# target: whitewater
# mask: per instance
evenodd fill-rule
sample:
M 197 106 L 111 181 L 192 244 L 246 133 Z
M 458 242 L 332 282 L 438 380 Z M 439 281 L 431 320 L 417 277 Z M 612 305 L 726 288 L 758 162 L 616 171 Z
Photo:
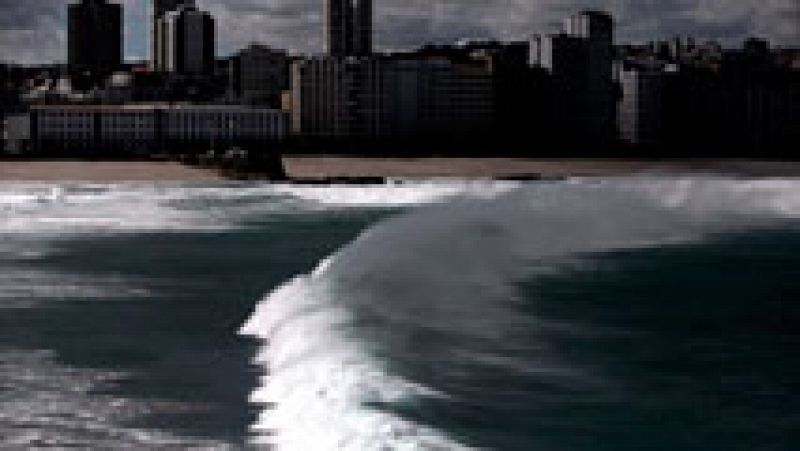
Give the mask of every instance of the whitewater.
M 265 343 L 256 360 L 267 368 L 260 387 L 252 393 L 251 401 L 266 406 L 254 428 L 261 435 L 257 441 L 292 450 L 467 449 L 466 445 L 384 408 L 430 397 L 445 397 L 449 394 L 393 374 L 391 364 L 402 359 L 424 359 L 429 351 L 442 361 L 429 362 L 436 371 L 457 371 L 459 359 L 481 359 L 510 371 L 529 371 L 555 383 L 594 384 L 593 377 L 547 359 L 530 368 L 504 353 L 516 330 L 573 327 L 565 324 L 545 324 L 521 315 L 514 307 L 525 301 L 517 286 L 524 278 L 582 264 L 580 258 L 590 254 L 698 240 L 711 234 L 756 228 L 798 219 L 800 212 L 800 186 L 793 180 L 752 181 L 709 179 L 644 178 L 608 180 L 581 180 L 525 186 L 484 199 L 462 195 L 445 203 L 419 209 L 366 230 L 358 239 L 321 263 L 313 273 L 297 278 L 266 296 L 241 332 L 261 338 Z M 420 337 L 438 334 L 458 342 L 435 354 L 429 349 L 437 345 Z
M 58 446 L 227 449 L 273 447 L 280 450 L 629 449 L 745 449 L 757 443 L 764 449 L 790 449 L 789 404 L 776 409 L 774 399 L 796 399 L 791 383 L 795 359 L 786 353 L 798 343 L 795 327 L 800 210 L 800 182 L 796 179 L 647 176 L 534 182 L 399 180 L 372 186 L 302 186 L 260 183 L 172 184 L 0 184 L 0 307 L 7 332 L 0 335 L 0 400 L 0 447 Z M 108 350 L 91 337 L 64 346 L 62 329 L 121 341 Z M 201 431 L 183 426 L 188 420 L 165 422 L 157 415 L 197 415 Z M 86 315 L 86 308 L 105 319 L 80 327 L 65 321 Z M 682 418 L 704 411 L 715 415 L 685 425 Z M 142 321 L 111 317 L 120 308 Z M 35 332 L 59 323 L 58 334 Z

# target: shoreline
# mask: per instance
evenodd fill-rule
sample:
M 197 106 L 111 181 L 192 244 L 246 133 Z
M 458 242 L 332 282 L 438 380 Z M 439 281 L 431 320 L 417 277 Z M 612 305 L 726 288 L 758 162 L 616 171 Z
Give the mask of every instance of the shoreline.
M 386 178 L 417 178 L 512 179 L 527 180 L 559 178 L 574 176 L 591 177 L 608 177 L 641 174 L 668 174 L 721 175 L 764 178 L 787 177 L 800 177 L 800 162 L 748 160 L 688 159 L 668 160 L 580 158 L 569 159 L 477 158 L 379 158 L 336 156 L 290 156 L 282 159 L 288 177 L 287 182 L 310 183 L 377 183 Z M 240 179 L 269 180 L 257 175 L 229 178 L 220 169 L 187 165 L 171 161 L 96 161 L 74 160 L 0 160 L 0 182 L 54 182 L 58 181 L 115 182 L 210 182 Z
M 186 166 L 178 162 L 160 161 L 92 161 L 70 160 L 2 160 L 0 164 L 0 182 L 95 182 L 99 183 L 124 182 L 152 182 L 181 181 L 202 182 L 220 181 L 227 180 L 217 170 Z
M 556 178 L 576 176 L 601 177 L 621 176 L 646 173 L 679 174 L 709 174 L 763 177 L 800 177 L 800 162 L 708 159 L 673 159 L 551 158 L 444 158 L 440 157 L 422 158 L 359 158 L 335 156 L 291 156 L 283 159 L 287 174 L 292 178 L 357 177 L 436 178 L 478 178 L 517 179 Z

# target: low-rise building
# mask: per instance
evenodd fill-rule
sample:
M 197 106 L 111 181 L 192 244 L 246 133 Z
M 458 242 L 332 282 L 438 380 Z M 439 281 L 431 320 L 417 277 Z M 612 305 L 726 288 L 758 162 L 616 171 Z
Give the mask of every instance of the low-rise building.
M 157 152 L 201 152 L 209 149 L 228 146 L 257 147 L 281 141 L 286 137 L 288 123 L 286 114 L 280 110 L 226 105 L 167 105 L 133 104 L 129 105 L 44 105 L 31 107 L 31 120 L 33 150 L 42 153 L 107 153 L 111 155 L 139 155 Z
M 30 144 L 31 134 L 30 115 L 26 113 L 15 113 L 7 116 L 0 121 L 2 140 L 2 151 L 7 154 L 17 155 L 25 152 Z
M 192 150 L 199 148 L 211 149 L 238 146 L 248 148 L 256 148 L 284 140 L 288 132 L 288 115 L 281 110 L 233 105 L 176 105 L 166 108 L 160 108 L 156 117 L 159 136 L 166 150 Z

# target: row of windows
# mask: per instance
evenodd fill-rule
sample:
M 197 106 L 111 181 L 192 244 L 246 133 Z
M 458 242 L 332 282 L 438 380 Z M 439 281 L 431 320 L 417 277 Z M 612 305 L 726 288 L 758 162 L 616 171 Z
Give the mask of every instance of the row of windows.
M 241 124 L 237 123 L 218 126 L 188 127 L 181 124 L 171 124 L 164 128 L 173 133 L 193 133 L 198 131 L 207 132 L 246 131 L 251 131 L 274 130 L 279 129 L 282 123 L 278 121 L 272 121 L 271 123 L 257 124 Z M 105 124 L 99 128 L 102 132 L 107 133 L 134 131 L 138 132 L 155 131 L 155 127 L 151 124 L 138 124 L 114 126 L 114 125 Z M 55 125 L 40 125 L 41 132 L 82 131 L 90 132 L 96 128 L 90 125 L 74 124 L 59 124 Z
M 40 128 L 50 128 L 54 129 L 63 128 L 71 129 L 76 128 L 80 129 L 83 128 L 94 128 L 94 123 L 81 123 L 59 122 L 39 123 Z M 103 123 L 100 127 L 104 129 L 115 129 L 138 128 L 136 129 L 145 128 L 154 128 L 155 124 L 151 123 Z
M 167 121 L 167 127 L 172 128 L 262 128 L 269 127 L 278 128 L 282 122 L 279 118 L 272 116 L 254 116 L 248 117 L 246 116 L 237 118 L 233 117 L 218 119 L 213 118 L 209 119 L 205 118 L 191 119 L 187 117 L 181 118 L 173 118 Z
M 79 141 L 89 141 L 93 139 L 93 134 L 62 133 L 50 133 L 40 135 L 40 139 L 68 140 Z
M 164 130 L 171 133 L 195 133 L 199 132 L 204 133 L 234 133 L 246 131 L 257 131 L 255 132 L 277 130 L 279 127 L 266 127 L 252 126 L 250 127 L 240 126 L 234 127 L 165 127 Z
M 116 120 L 111 119 L 111 120 L 102 120 L 103 125 L 109 125 L 107 124 L 116 125 L 139 124 L 141 125 L 146 124 L 152 125 L 154 122 L 151 120 Z
M 67 112 L 62 111 L 60 112 L 43 112 L 38 114 L 41 121 L 56 120 L 66 120 L 73 121 L 77 119 L 91 120 L 98 114 L 102 120 L 120 121 L 125 120 L 151 120 L 156 112 L 124 113 L 99 113 Z M 275 113 L 265 114 L 261 112 L 228 112 L 184 111 L 166 111 L 167 118 L 192 118 L 193 120 L 204 119 L 213 119 L 246 118 L 250 117 L 269 118 L 273 118 L 277 116 Z
M 41 123 L 40 121 L 39 126 L 41 128 L 93 128 L 94 124 L 92 123 L 85 123 L 63 122 L 53 122 Z
M 122 131 L 127 130 L 154 130 L 153 124 L 146 124 L 118 125 L 110 124 L 112 125 L 105 124 L 100 128 L 105 131 L 114 131 L 118 130 Z
M 277 115 L 271 114 L 252 114 L 243 113 L 239 114 L 171 114 L 167 115 L 167 121 L 184 121 L 189 120 L 193 121 L 224 120 L 250 120 L 254 119 L 263 120 L 273 119 L 277 117 Z
M 274 117 L 247 117 L 243 118 L 232 118 L 217 120 L 213 119 L 209 120 L 173 120 L 167 121 L 167 126 L 183 126 L 191 124 L 193 125 L 212 126 L 216 124 L 232 126 L 260 126 L 268 124 L 276 125 L 281 123 L 281 119 Z M 82 122 L 70 121 L 59 121 L 48 120 L 39 122 L 40 127 L 72 128 L 77 127 L 93 127 L 95 122 L 89 121 Z M 110 127 L 152 127 L 156 124 L 152 121 L 102 121 L 101 126 L 105 128 Z
M 82 112 L 62 111 L 58 111 L 54 112 L 45 112 L 41 113 L 42 119 L 70 118 L 91 118 L 93 115 L 93 113 Z
M 69 120 L 71 121 L 49 119 L 47 120 L 43 120 L 38 123 L 43 126 L 58 126 L 62 127 L 67 126 L 89 126 L 93 125 L 93 121 L 79 121 Z
M 75 120 L 78 118 L 66 118 L 44 117 L 38 122 L 43 126 L 71 127 L 78 126 L 90 126 L 94 124 L 94 120 L 83 118 L 79 118 L 82 120 Z M 103 125 L 112 124 L 112 125 L 141 124 L 153 124 L 153 120 L 148 118 L 104 118 L 102 120 Z
M 62 134 L 43 134 L 38 137 L 39 140 L 62 141 L 69 141 L 77 145 L 94 142 L 96 138 L 101 142 L 126 142 L 130 141 L 151 142 L 157 142 L 156 136 L 134 134 L 124 135 L 104 136 L 96 137 L 91 134 L 72 134 L 64 133 Z M 174 135 L 164 136 L 164 139 L 176 141 L 188 141 L 231 140 L 258 140 L 277 139 L 284 136 L 284 134 L 273 134 L 269 135 L 252 133 L 250 134 L 222 135 L 213 136 L 203 135 Z
M 201 130 L 169 129 L 163 134 L 168 137 L 213 137 L 264 136 L 264 137 L 273 136 L 281 132 L 269 132 L 263 129 L 241 129 L 225 131 Z M 57 130 L 40 130 L 39 137 L 43 139 L 50 137 L 66 136 L 79 138 L 82 137 L 89 139 L 95 135 L 93 131 L 70 129 L 61 129 Z M 110 132 L 106 131 L 99 134 L 101 138 L 113 139 L 117 137 L 128 137 L 133 136 L 145 138 L 155 138 L 156 133 L 150 130 L 126 130 Z

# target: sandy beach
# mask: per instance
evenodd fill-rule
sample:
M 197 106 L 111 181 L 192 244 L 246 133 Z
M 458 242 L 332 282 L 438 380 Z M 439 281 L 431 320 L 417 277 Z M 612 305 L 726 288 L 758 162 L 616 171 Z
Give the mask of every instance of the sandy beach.
M 436 177 L 475 178 L 549 177 L 572 176 L 615 176 L 641 173 L 724 174 L 758 177 L 800 177 L 800 163 L 733 160 L 663 160 L 579 159 L 448 158 L 432 158 L 418 159 L 297 156 L 282 159 L 290 180 L 320 180 L 328 178 L 391 177 L 423 178 Z M 186 166 L 175 162 L 83 161 L 0 161 L 0 181 L 89 181 L 94 182 L 139 181 L 218 181 L 226 179 L 217 170 Z
M 647 160 L 625 159 L 524 159 L 502 158 L 437 158 L 411 159 L 324 157 L 288 157 L 283 160 L 286 172 L 293 178 L 354 177 L 422 177 L 501 178 L 534 176 L 549 177 L 572 176 L 616 176 L 640 173 L 656 173 L 725 174 L 760 177 L 800 177 L 800 162 L 783 162 L 728 160 Z
M 129 181 L 133 182 L 142 181 L 216 181 L 224 179 L 217 171 L 186 166 L 175 162 L 143 162 L 121 161 L 106 162 L 96 161 L 0 161 L 0 181 L 72 181 L 107 182 Z

